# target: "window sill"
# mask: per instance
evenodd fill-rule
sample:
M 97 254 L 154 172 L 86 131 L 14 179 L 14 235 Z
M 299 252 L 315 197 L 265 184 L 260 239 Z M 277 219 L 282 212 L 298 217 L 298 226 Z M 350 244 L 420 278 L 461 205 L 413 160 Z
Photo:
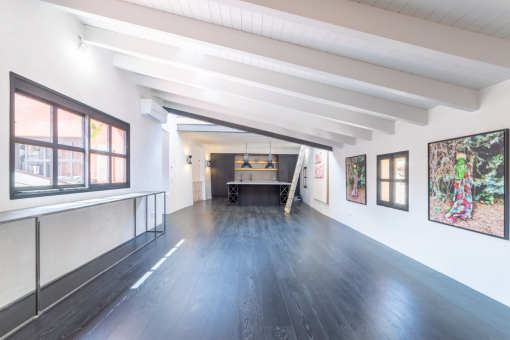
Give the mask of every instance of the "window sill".
M 79 187 L 71 188 L 53 189 L 41 190 L 27 191 L 23 191 L 11 192 L 10 199 L 13 200 L 20 199 L 41 197 L 63 195 L 79 193 L 83 193 L 101 191 L 110 190 L 114 190 L 130 188 L 129 184 L 123 183 L 125 184 L 111 185 L 92 185 L 89 187 Z

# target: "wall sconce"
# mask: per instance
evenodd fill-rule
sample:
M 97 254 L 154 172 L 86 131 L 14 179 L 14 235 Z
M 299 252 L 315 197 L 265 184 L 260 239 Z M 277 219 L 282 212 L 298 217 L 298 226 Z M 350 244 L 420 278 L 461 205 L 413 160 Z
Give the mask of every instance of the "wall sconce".
M 82 37 L 80 36 L 78 36 L 79 40 L 79 45 L 77 50 L 82 52 L 86 52 L 88 48 L 88 45 L 84 42 Z
M 187 164 L 192 164 L 191 157 L 192 159 L 192 155 L 188 155 L 186 159 Z
M 206 167 L 211 167 L 211 162 L 212 161 L 208 160 L 206 162 Z

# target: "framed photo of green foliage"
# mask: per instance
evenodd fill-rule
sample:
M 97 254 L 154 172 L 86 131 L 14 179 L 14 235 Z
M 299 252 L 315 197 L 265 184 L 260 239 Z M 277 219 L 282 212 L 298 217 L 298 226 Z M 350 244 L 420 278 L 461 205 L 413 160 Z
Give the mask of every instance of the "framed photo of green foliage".
M 440 223 L 488 235 L 505 239 L 509 239 L 508 208 L 509 203 L 507 183 L 508 165 L 508 129 L 478 134 L 435 142 L 428 144 L 429 196 L 429 220 Z
M 366 155 L 358 155 L 360 156 L 346 157 L 346 197 L 347 201 L 353 202 L 366 205 Z

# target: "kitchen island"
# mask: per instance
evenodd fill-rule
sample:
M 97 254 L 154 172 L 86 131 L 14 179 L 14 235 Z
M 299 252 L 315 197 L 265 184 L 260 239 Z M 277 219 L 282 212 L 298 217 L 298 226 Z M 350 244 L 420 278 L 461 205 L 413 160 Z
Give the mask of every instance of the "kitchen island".
M 290 189 L 291 183 L 286 182 L 272 181 L 233 181 L 226 183 L 228 187 L 228 203 L 231 204 L 245 206 L 278 206 L 286 203 Z

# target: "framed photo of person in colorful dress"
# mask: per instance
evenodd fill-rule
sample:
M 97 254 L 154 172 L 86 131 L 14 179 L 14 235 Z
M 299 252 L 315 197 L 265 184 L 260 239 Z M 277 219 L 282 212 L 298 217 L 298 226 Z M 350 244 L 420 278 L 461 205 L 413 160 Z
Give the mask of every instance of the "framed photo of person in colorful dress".
M 353 202 L 366 205 L 366 155 L 358 155 L 360 156 L 346 157 L 346 197 L 347 201 Z
M 508 161 L 508 129 L 434 142 L 428 144 L 429 190 L 429 220 L 440 223 L 504 239 L 509 239 L 508 218 L 508 191 L 507 187 Z

